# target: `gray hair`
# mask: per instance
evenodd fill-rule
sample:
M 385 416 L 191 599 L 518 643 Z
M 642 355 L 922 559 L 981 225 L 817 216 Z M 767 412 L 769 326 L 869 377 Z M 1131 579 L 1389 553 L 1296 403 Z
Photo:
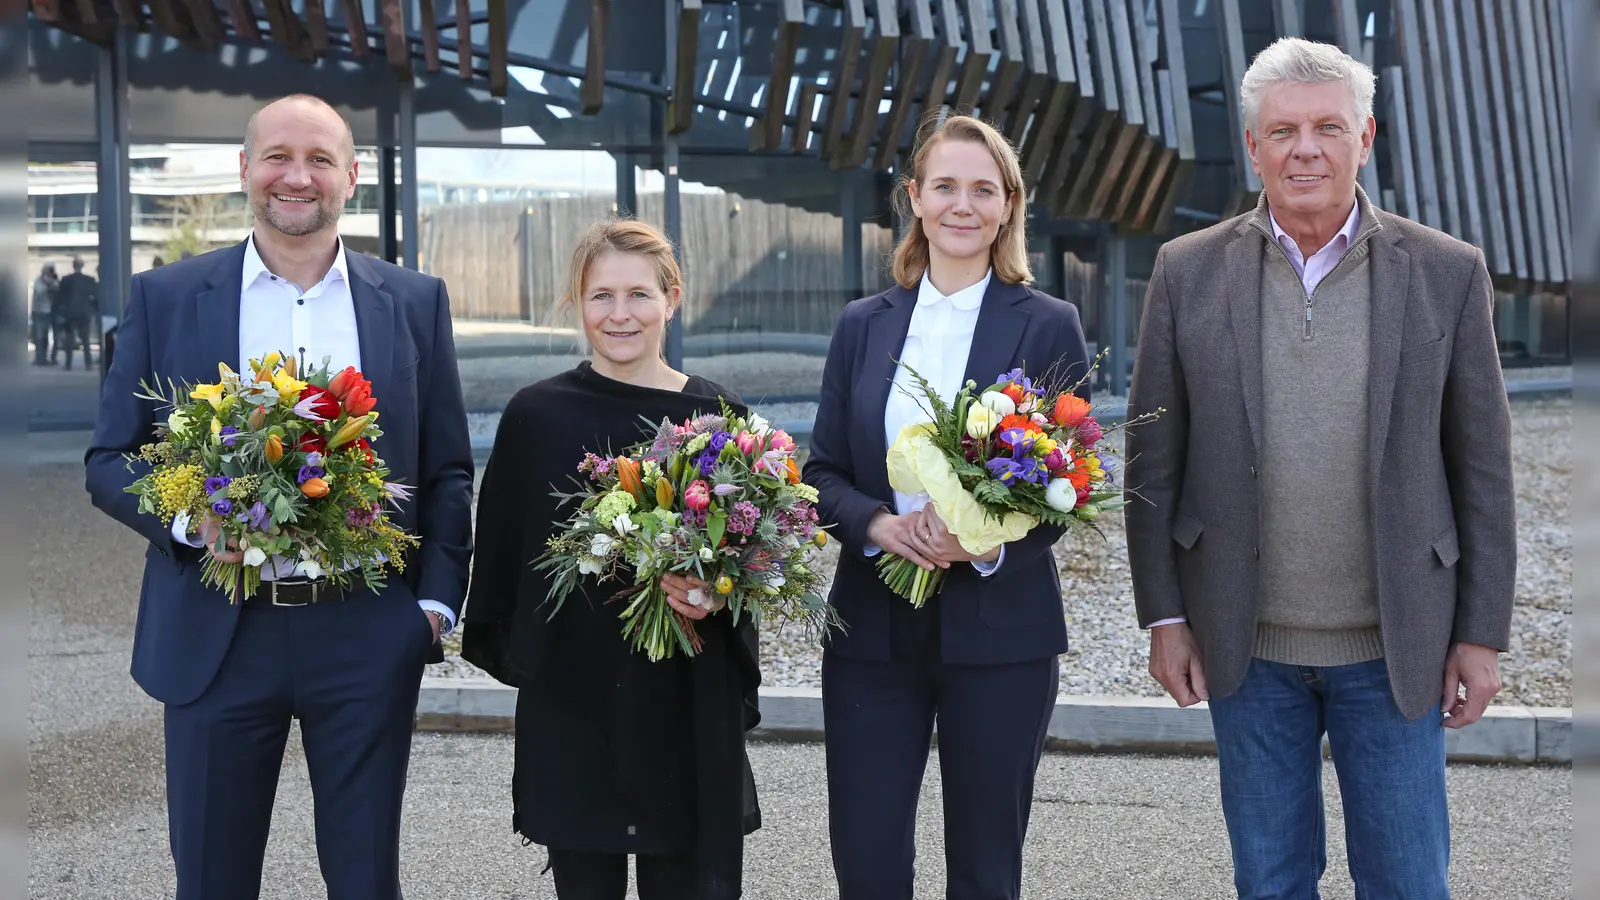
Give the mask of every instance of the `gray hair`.
M 1363 128 L 1372 112 L 1377 79 L 1370 67 L 1352 57 L 1336 46 L 1292 37 L 1279 38 L 1257 55 L 1242 79 L 1240 101 L 1247 129 L 1254 132 L 1257 126 L 1262 94 L 1267 87 L 1278 84 L 1299 84 L 1344 83 L 1351 89 L 1354 99 L 1357 129 Z

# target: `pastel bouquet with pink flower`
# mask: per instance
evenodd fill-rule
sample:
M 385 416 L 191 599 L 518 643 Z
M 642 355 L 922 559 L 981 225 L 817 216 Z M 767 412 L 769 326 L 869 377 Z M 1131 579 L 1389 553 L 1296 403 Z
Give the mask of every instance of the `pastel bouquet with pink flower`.
M 693 623 L 670 607 L 660 579 L 669 572 L 693 578 L 705 585 L 690 593 L 690 603 L 714 612 L 725 608 L 736 624 L 746 615 L 761 623 L 769 615 L 819 631 L 838 625 L 837 615 L 821 594 L 815 552 L 828 541 L 815 509 L 816 491 L 800 481 L 793 439 L 756 415 L 738 416 L 724 403 L 719 411 L 682 422 L 649 423 L 651 438 L 614 456 L 589 453 L 577 466 L 582 490 L 558 496 L 579 506 L 533 564 L 550 575 L 552 616 L 586 576 L 621 584 L 611 599 L 618 603 L 623 635 L 653 662 L 679 653 L 695 656 L 702 647 Z

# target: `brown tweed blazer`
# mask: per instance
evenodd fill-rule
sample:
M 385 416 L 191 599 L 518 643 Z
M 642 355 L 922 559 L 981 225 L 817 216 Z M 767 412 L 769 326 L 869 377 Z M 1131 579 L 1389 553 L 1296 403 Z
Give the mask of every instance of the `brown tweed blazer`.
M 1402 713 L 1415 719 L 1440 700 L 1445 657 L 1453 641 L 1504 649 L 1508 647 L 1516 562 L 1515 511 L 1511 468 L 1509 411 L 1493 327 L 1493 293 L 1481 250 L 1371 205 L 1361 196 L 1363 215 L 1376 216 L 1382 227 L 1371 237 L 1370 479 L 1369 485 L 1382 636 L 1394 696 Z M 1264 198 L 1257 210 L 1166 243 L 1157 256 L 1142 318 L 1128 415 L 1166 409 L 1158 421 L 1129 431 L 1126 484 L 1140 495 L 1126 508 L 1129 552 L 1139 624 L 1186 615 L 1201 650 L 1210 694 L 1224 697 L 1237 689 L 1249 664 L 1257 625 L 1259 506 L 1257 472 L 1272 461 L 1259 458 L 1262 397 L 1259 282 L 1268 238 L 1250 220 L 1267 214 Z

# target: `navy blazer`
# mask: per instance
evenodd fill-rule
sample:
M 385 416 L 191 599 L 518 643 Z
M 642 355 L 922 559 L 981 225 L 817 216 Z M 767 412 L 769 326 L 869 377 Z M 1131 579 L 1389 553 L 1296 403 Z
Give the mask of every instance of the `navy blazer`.
M 200 582 L 203 551 L 176 542 L 157 516 L 138 512 L 138 497 L 123 490 L 149 467 L 136 462 L 131 473 L 124 455 L 153 440 L 157 413 L 154 403 L 134 397 L 140 382 L 215 382 L 220 361 L 237 366 L 244 243 L 136 275 L 118 333 L 116 351 L 104 384 L 95 431 L 86 458 L 86 486 L 95 505 L 149 541 L 133 650 L 132 675 L 145 691 L 161 702 L 180 705 L 198 698 L 211 683 L 230 644 L 240 607 Z M 401 576 L 389 575 L 384 593 L 414 604 L 419 597 L 435 600 L 460 613 L 466 589 L 471 548 L 472 457 L 445 286 L 441 280 L 346 250 L 364 376 L 372 383 L 384 433 L 373 446 L 391 469 L 390 479 L 416 489 L 392 520 L 422 540 Z
M 851 302 L 840 316 L 830 345 L 804 479 L 819 491 L 819 512 L 824 522 L 835 523 L 842 550 L 830 597 L 847 627 L 829 637 L 829 649 L 848 658 L 890 660 L 890 605 L 909 603 L 882 584 L 873 559 L 865 556 L 868 523 L 878 509 L 896 511 L 886 469 L 885 410 L 895 370 L 917 301 L 917 291 L 896 286 L 883 293 Z M 984 579 L 968 564 L 951 565 L 940 595 L 941 658 L 946 663 L 996 665 L 1039 659 L 1067 651 L 1067 639 L 1058 578 L 1051 548 L 1064 532 L 1060 527 L 1041 525 L 1005 549 L 1005 561 L 993 575 Z M 982 300 L 964 378 L 985 385 L 1016 366 L 1038 375 L 1052 368 L 1070 382 L 1088 373 L 1089 357 L 1076 306 L 1023 285 L 1010 285 L 993 278 Z M 1077 393 L 1088 400 L 1087 380 Z

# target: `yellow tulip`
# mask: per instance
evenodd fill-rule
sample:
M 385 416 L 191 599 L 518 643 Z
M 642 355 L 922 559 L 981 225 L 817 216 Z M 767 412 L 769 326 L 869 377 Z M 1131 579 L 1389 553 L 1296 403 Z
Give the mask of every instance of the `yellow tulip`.
M 715 588 L 718 593 L 725 595 L 729 594 L 733 589 L 733 582 L 731 578 L 724 574 L 717 579 L 715 583 Z
M 218 436 L 223 426 L 220 418 L 216 418 L 214 417 L 211 422 L 211 431 L 214 436 Z
M 275 368 L 283 358 L 281 354 L 277 351 L 271 351 L 262 359 L 262 367 L 269 370 Z
M 371 420 L 370 415 L 349 419 L 335 434 L 328 442 L 329 449 L 336 449 L 360 437 Z
M 265 443 L 265 454 L 270 464 L 276 465 L 282 458 L 284 451 L 282 440 L 278 435 L 274 434 L 268 437 Z
M 211 404 L 214 409 L 220 408 L 223 399 L 224 389 L 220 383 L 196 386 L 190 393 L 191 399 L 199 399 L 204 400 Z
M 672 505 L 675 495 L 674 489 L 669 481 L 664 477 L 658 477 L 655 489 L 657 504 L 661 509 L 670 509 Z
M 292 406 L 296 403 L 301 392 L 305 390 L 307 383 L 296 379 L 288 373 L 287 366 L 282 370 L 278 371 L 273 377 L 273 384 L 280 396 L 280 402 L 285 406 Z

